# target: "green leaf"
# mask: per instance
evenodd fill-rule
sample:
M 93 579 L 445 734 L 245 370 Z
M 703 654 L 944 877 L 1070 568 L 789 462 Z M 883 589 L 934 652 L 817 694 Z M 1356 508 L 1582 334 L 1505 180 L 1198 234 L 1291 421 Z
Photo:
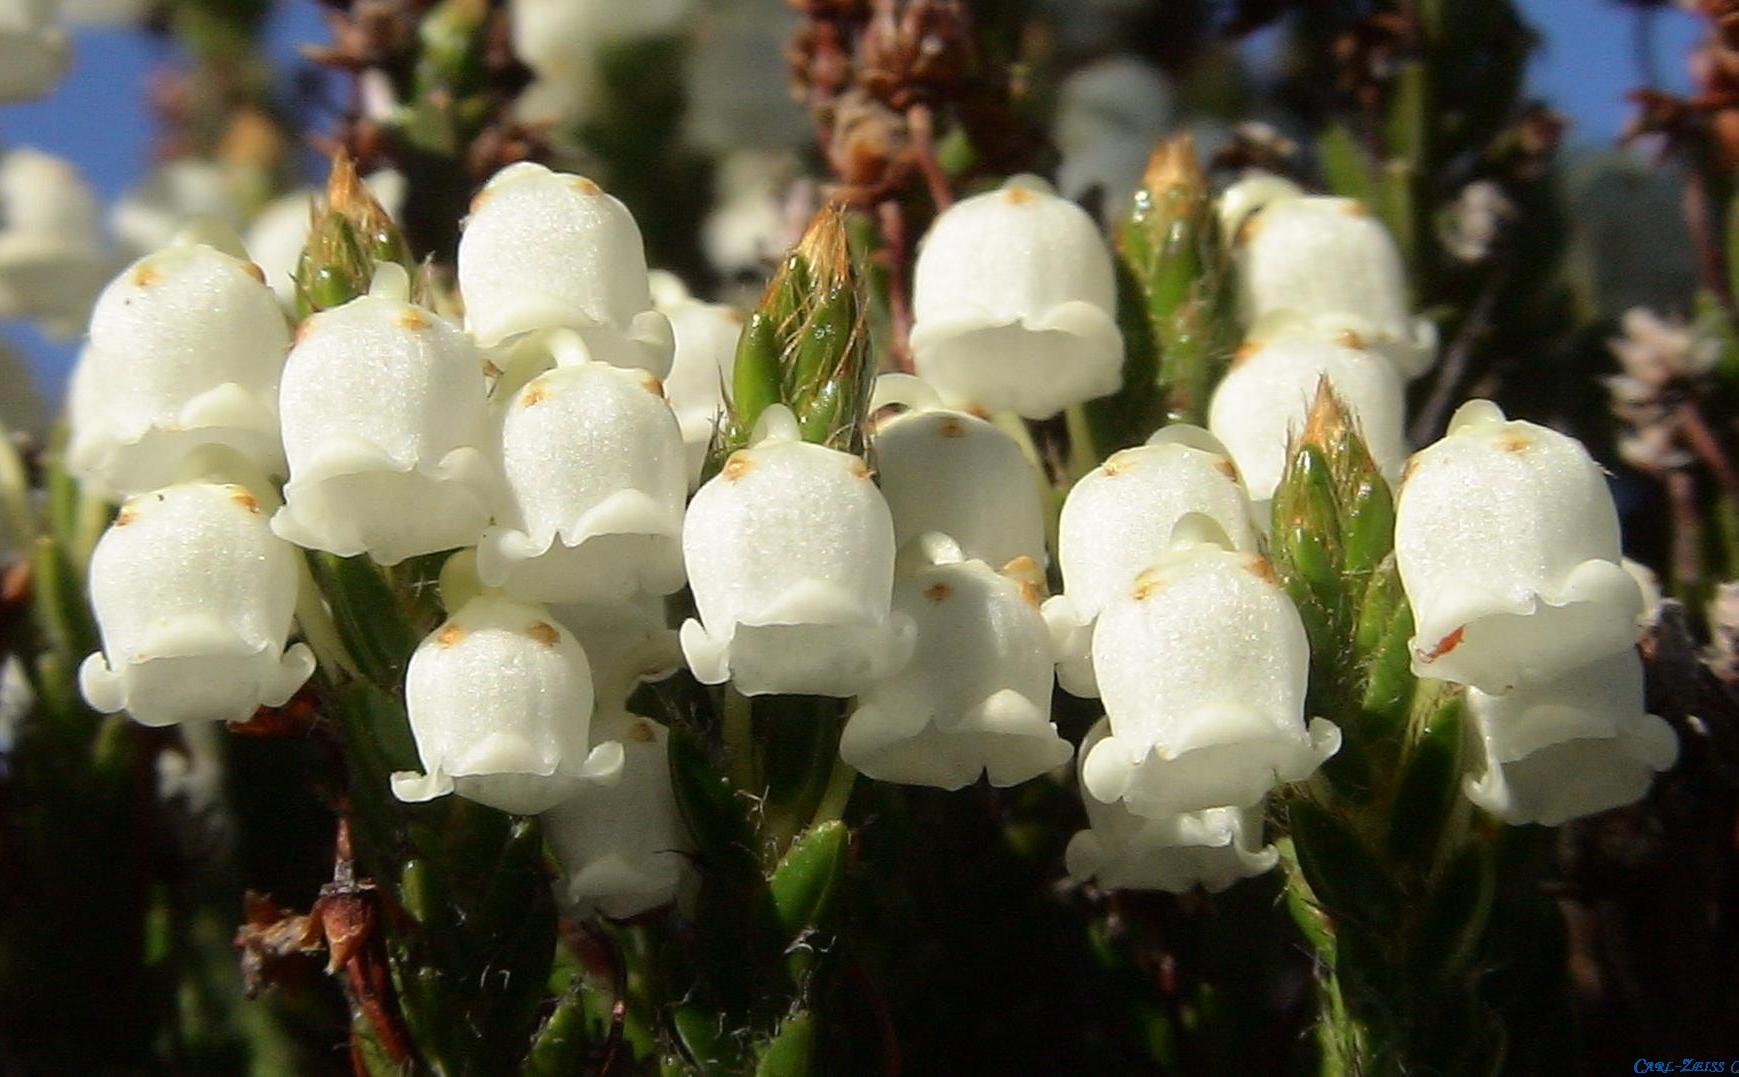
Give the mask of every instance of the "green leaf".
M 755 1069 L 756 1077 L 803 1077 L 814 1072 L 813 1063 L 817 1033 L 816 1021 L 811 1013 L 805 1011 L 788 1018 L 771 1041 L 761 1050 Z
M 781 924 L 792 937 L 819 922 L 824 916 L 842 878 L 849 842 L 849 830 L 842 821 L 833 820 L 812 828 L 799 837 L 782 859 L 769 880 L 770 889 Z
M 420 640 L 383 571 L 364 555 L 346 558 L 320 551 L 309 551 L 307 557 L 312 575 L 329 604 L 342 641 L 365 677 L 390 693 L 399 691 L 407 664 Z
M 1434 888 L 1414 937 L 1413 960 L 1417 974 L 1430 979 L 1440 979 L 1468 974 L 1478 953 L 1495 894 L 1495 873 L 1490 848 L 1483 843 L 1475 842 L 1468 845 L 1451 861 Z
M 1450 816 L 1459 801 L 1463 742 L 1462 699 L 1458 693 L 1445 699 L 1432 715 L 1426 728 L 1414 743 L 1403 770 L 1391 805 L 1387 852 L 1395 860 L 1428 871 L 1436 861 Z
M 1297 799 L 1289 805 L 1288 818 L 1297 859 L 1309 885 L 1333 920 L 1351 920 L 1366 931 L 1389 933 L 1399 927 L 1405 900 L 1385 866 L 1339 818 L 1315 803 Z

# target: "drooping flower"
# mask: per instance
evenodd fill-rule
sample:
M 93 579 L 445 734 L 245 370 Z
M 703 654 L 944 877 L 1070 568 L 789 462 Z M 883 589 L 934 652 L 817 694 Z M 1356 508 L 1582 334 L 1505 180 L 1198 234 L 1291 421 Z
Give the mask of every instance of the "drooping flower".
M 1262 845 L 1262 807 L 1219 807 L 1150 819 L 1133 814 L 1122 802 L 1103 803 L 1083 789 L 1083 800 L 1090 828 L 1076 833 L 1066 847 L 1065 864 L 1070 876 L 1078 881 L 1092 880 L 1105 889 L 1159 890 L 1181 894 L 1199 887 L 1213 894 L 1224 890 L 1237 882 L 1272 870 L 1279 858 L 1273 845 Z M 1102 718 L 1082 741 L 1082 759 L 1109 733 L 1109 723 Z
M 89 396 L 80 411 L 76 453 L 68 462 L 80 477 L 116 494 L 138 493 L 175 481 L 186 458 L 206 445 L 226 446 L 269 473 L 282 474 L 284 459 L 279 441 L 278 392 L 290 336 L 282 311 L 252 264 L 189 238 L 139 259 L 104 289 L 92 312 L 88 345 L 80 360 Z
M 914 325 L 909 337 L 916 371 L 954 404 L 990 411 L 1013 411 L 1029 418 L 1050 418 L 1065 407 L 1117 391 L 1121 384 L 1123 342 L 1115 320 L 1116 290 L 1111 254 L 1089 215 L 1030 177 L 1016 177 L 1000 189 L 963 200 L 937 217 L 920 250 L 913 276 Z
M 242 486 L 191 481 L 129 498 L 92 553 L 89 595 L 102 638 L 102 650 L 87 657 L 78 671 L 82 693 L 93 708 L 107 713 L 126 709 L 141 724 L 160 726 L 186 722 L 248 719 L 258 707 L 282 705 L 312 674 L 315 659 L 304 643 L 286 647 L 298 589 L 297 551 L 273 534 L 255 496 Z
M 882 491 L 892 513 L 897 548 L 930 531 L 945 534 L 959 544 L 965 555 L 998 568 L 1023 557 L 1042 566 L 1045 562 L 1045 509 L 1037 475 L 1012 436 L 982 418 L 943 407 L 934 390 L 908 375 L 888 374 L 879 378 L 871 410 L 897 402 L 909 408 L 874 425 L 873 447 Z
M 841 758 L 871 778 L 958 790 L 987 773 L 992 785 L 1009 787 L 1066 763 L 1072 750 L 1049 720 L 1053 677 L 1050 635 L 1037 606 L 1044 578 L 1035 561 L 1016 561 L 1008 573 L 998 573 L 980 560 L 968 560 L 957 542 L 932 532 L 921 537 L 900 556 L 917 563 L 905 568 L 894 589 L 893 608 L 913 619 L 917 634 L 913 660 L 902 669 L 865 690 L 840 739 Z
M 593 721 L 594 744 L 619 743 L 623 753 L 622 775 L 615 783 L 586 783 L 573 796 L 542 816 L 545 833 L 562 871 L 555 885 L 558 902 L 567 916 L 582 917 L 597 913 L 618 919 L 634 916 L 673 902 L 689 869 L 693 843 L 674 797 L 668 760 L 668 730 L 656 721 L 625 712 L 601 713 Z
M 1044 614 L 1056 637 L 1061 682 L 1072 694 L 1094 696 L 1091 660 L 1092 626 L 1107 605 L 1126 595 L 1142 572 L 1170 548 L 1174 528 L 1186 515 L 1199 514 L 1212 520 L 1237 550 L 1254 551 L 1259 543 L 1250 504 L 1237 469 L 1218 442 L 1202 428 L 1176 423 L 1157 432 L 1146 445 L 1118 452 L 1075 484 L 1063 505 L 1059 523 L 1058 553 L 1065 591 L 1046 602 Z
M 26 101 L 42 96 L 58 82 L 71 62 L 70 37 L 59 23 L 56 0 L 0 0 L 0 102 Z
M 665 678 L 683 665 L 683 656 L 675 631 L 667 627 L 662 597 L 643 594 L 628 602 L 608 603 L 554 604 L 549 609 L 556 619 L 575 636 L 587 654 L 599 712 L 610 712 L 624 708 L 632 692 L 640 684 Z
M 1322 196 L 1272 197 L 1239 224 L 1234 243 L 1241 314 L 1247 326 L 1282 312 L 1291 312 L 1327 334 L 1349 330 L 1391 361 L 1405 377 L 1416 377 L 1430 367 L 1436 356 L 1436 327 L 1427 319 L 1415 319 L 1409 311 L 1407 277 L 1398 249 L 1384 226 L 1354 199 Z
M 1339 728 L 1320 718 L 1305 722 L 1304 697 L 1309 670 L 1309 644 L 1300 616 L 1262 555 L 1226 549 L 1222 536 L 1207 537 L 1211 524 L 1196 515 L 1179 526 L 1172 549 L 1152 563 L 1123 595 L 1105 605 L 1093 634 L 1091 659 L 1112 732 L 1085 756 L 1081 778 L 1090 795 L 1106 803 L 1122 799 L 1133 813 L 1151 818 L 1214 807 L 1254 804 L 1278 784 L 1304 778 L 1340 746 Z
M 1677 736 L 1666 722 L 1645 712 L 1643 666 L 1635 650 L 1625 650 L 1573 670 L 1554 680 L 1494 696 L 1472 688 L 1466 697 L 1481 769 L 1465 778 L 1464 792 L 1475 804 L 1514 826 L 1531 822 L 1553 827 L 1575 818 L 1634 803 L 1647 794 L 1656 774 L 1673 766 L 1679 751 Z
M 486 591 L 467 602 L 417 647 L 408 665 L 405 687 L 407 714 L 425 773 L 399 772 L 392 776 L 392 792 L 403 801 L 423 801 L 451 793 L 509 812 L 531 814 L 546 811 L 570 797 L 589 781 L 615 782 L 623 767 L 624 751 L 619 741 L 592 742 L 593 687 L 587 657 L 575 638 L 542 608 Z
M 594 358 L 614 365 L 644 369 L 662 378 L 670 371 L 675 342 L 668 318 L 653 307 L 641 233 L 627 207 L 588 179 L 523 161 L 499 171 L 476 197 L 458 247 L 458 282 L 466 304 L 466 326 L 482 346 L 493 346 L 527 331 L 563 327 L 577 330 Z
M 910 655 L 914 630 L 909 617 L 890 611 L 895 548 L 890 513 L 862 458 L 800 441 L 794 416 L 780 404 L 764 411 L 753 445 L 732 455 L 720 474 L 704 485 L 691 502 L 684 526 L 684 558 L 699 617 L 683 624 L 680 637 L 689 666 L 703 683 L 715 684 L 730 679 L 743 694 L 783 693 L 852 696 L 902 666 Z
M 645 372 L 584 361 L 566 363 L 538 376 L 512 397 L 502 423 L 501 460 L 510 507 L 481 538 L 478 567 L 484 583 L 524 598 L 548 602 L 618 602 L 642 592 L 662 595 L 682 586 L 681 518 L 688 484 L 681 430 L 656 378 Z
M 1551 680 L 1573 668 L 1631 647 L 1642 600 L 1638 585 L 1621 566 L 1619 519 L 1601 470 L 1578 441 L 1530 422 L 1510 421 L 1488 400 L 1465 404 L 1452 420 L 1447 436 L 1410 459 L 1398 497 L 1394 557 L 1414 614 L 1413 668 L 1418 674 L 1471 685 L 1498 694 L 1524 684 Z
M 1284 473 L 1291 436 L 1303 427 L 1320 382 L 1326 379 L 1353 417 L 1378 468 L 1387 476 L 1396 476 L 1405 459 L 1405 386 L 1391 364 L 1383 357 L 1360 349 L 1361 340 L 1350 334 L 1330 340 L 1312 334 L 1282 331 L 1278 335 L 1252 340 L 1240 349 L 1236 363 L 1216 387 L 1209 409 L 1209 429 L 1226 446 L 1256 502 L 1270 500 Z
M 100 205 L 94 192 L 70 163 L 40 151 L 20 147 L 0 156 L 0 318 L 30 318 L 54 336 L 70 337 L 84 330 L 96 295 L 114 272 L 116 259 L 103 240 Z
M 299 545 L 347 556 L 365 553 L 388 566 L 411 556 L 474 544 L 486 526 L 497 480 L 485 452 L 485 382 L 482 357 L 462 331 L 436 314 L 407 301 L 408 280 L 402 266 L 382 264 L 370 294 L 306 319 L 286 365 L 280 397 L 284 445 L 290 467 L 285 506 L 272 521 L 279 534 Z

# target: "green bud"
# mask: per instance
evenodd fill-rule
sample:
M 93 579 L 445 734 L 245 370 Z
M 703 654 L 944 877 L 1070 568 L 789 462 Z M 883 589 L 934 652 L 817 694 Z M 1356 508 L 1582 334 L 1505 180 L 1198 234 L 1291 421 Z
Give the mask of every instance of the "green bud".
M 1230 310 L 1227 265 L 1218 239 L 1209 188 L 1191 136 L 1185 133 L 1155 147 L 1128 219 L 1115 236 L 1119 257 L 1119 322 L 1127 342 L 1123 389 L 1090 404 L 1087 412 L 1100 450 L 1109 451 L 1139 443 L 1165 421 L 1203 422 L 1214 383 L 1223 371 L 1224 345 L 1236 332 Z
M 417 267 L 396 224 L 360 179 L 349 156 L 341 152 L 334 158 L 324 201 L 313 209 L 309 236 L 296 268 L 296 304 L 299 317 L 338 306 L 368 292 L 377 265 L 392 261 L 404 265 L 414 282 L 418 279 Z
M 849 248 L 846 210 L 836 203 L 822 208 L 769 284 L 739 341 L 733 378 L 733 398 L 723 437 L 712 462 L 715 467 L 728 454 L 747 445 L 760 414 L 773 403 L 783 403 L 793 410 L 805 440 L 850 452 L 863 451 L 862 429 L 875 371 L 870 349 L 862 274 Z

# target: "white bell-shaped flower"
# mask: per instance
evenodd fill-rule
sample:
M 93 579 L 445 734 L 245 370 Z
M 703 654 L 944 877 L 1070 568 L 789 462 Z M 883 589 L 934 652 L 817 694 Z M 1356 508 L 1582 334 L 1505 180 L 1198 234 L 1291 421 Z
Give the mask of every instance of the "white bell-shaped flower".
M 1435 362 L 1437 341 L 1433 322 L 1410 315 L 1406 271 L 1396 244 L 1382 223 L 1355 199 L 1322 196 L 1273 197 L 1240 223 L 1234 241 L 1240 308 L 1246 326 L 1280 312 L 1291 312 L 1326 332 L 1351 331 L 1392 362 L 1405 377 L 1417 377 Z
M 238 234 L 246 227 L 246 206 L 262 178 L 246 165 L 188 156 L 159 165 L 115 202 L 109 213 L 110 227 L 123 246 L 136 253 L 147 253 L 172 243 L 183 231 L 196 226 L 218 227 Z
M 286 365 L 280 397 L 284 445 L 291 469 L 283 507 L 272 522 L 280 535 L 302 546 L 350 557 L 365 552 L 381 564 L 394 564 L 410 556 L 473 544 L 484 530 L 495 489 L 494 471 L 485 455 L 485 383 L 482 358 L 465 334 L 435 313 L 407 302 L 408 280 L 401 266 L 382 265 L 370 294 L 307 319 Z
M 1300 616 L 1262 555 L 1235 551 L 1197 537 L 1213 527 L 1199 515 L 1180 523 L 1173 549 L 1154 562 L 1122 596 L 1105 606 L 1093 634 L 1091 659 L 1112 732 L 1085 755 L 1081 776 L 1088 793 L 1102 801 L 1125 800 L 1130 811 L 1151 818 L 1214 807 L 1254 804 L 1278 784 L 1303 779 L 1340 746 L 1339 728 L 1321 718 L 1305 722 L 1303 707 L 1309 671 L 1309 643 Z
M 624 756 L 620 779 L 611 784 L 587 783 L 569 799 L 541 816 L 546 837 L 562 871 L 554 887 L 563 913 L 576 918 L 598 914 L 618 920 L 671 904 L 689 873 L 693 844 L 673 793 L 668 758 L 668 730 L 653 720 L 624 712 L 598 714 L 593 723 L 593 743 L 619 743 Z
M 96 295 L 113 274 L 117 262 L 104 243 L 101 225 L 101 206 L 95 193 L 69 162 L 29 148 L 17 148 L 0 156 L 0 318 L 36 319 L 49 334 L 65 337 L 84 331 Z
M 1170 548 L 1174 529 L 1185 516 L 1198 513 L 1212 520 L 1239 551 L 1255 551 L 1259 541 L 1248 497 L 1236 467 L 1217 440 L 1199 427 L 1176 423 L 1157 432 L 1146 445 L 1117 452 L 1075 484 L 1067 496 L 1059 520 L 1058 554 L 1065 591 L 1045 603 L 1044 615 L 1053 628 L 1062 686 L 1075 695 L 1096 696 L 1090 659 L 1092 626 L 1107 605 L 1128 593 L 1138 576 Z
M 1125 348 L 1115 320 L 1116 288 L 1111 254 L 1090 216 L 1031 177 L 1016 177 L 998 190 L 962 200 L 939 215 L 922 244 L 914 271 L 914 324 L 909 338 L 916 372 L 955 404 L 993 412 L 1012 411 L 1029 418 L 1047 418 L 1072 405 L 1119 390 Z
M 1396 477 L 1407 455 L 1405 436 L 1405 386 L 1390 362 L 1379 355 L 1359 349 L 1360 340 L 1349 334 L 1335 340 L 1304 333 L 1284 332 L 1269 339 L 1251 340 L 1242 347 L 1233 366 L 1215 389 L 1209 409 L 1209 429 L 1228 449 L 1256 502 L 1270 500 L 1283 477 L 1292 436 L 1303 428 L 1320 382 L 1325 378 L 1353 417 L 1377 467 L 1387 476 Z
M 1046 563 L 1044 497 L 1036 474 L 1013 437 L 990 422 L 967 413 L 944 408 L 934 390 L 910 375 L 890 374 L 879 378 L 871 410 L 895 403 L 907 404 L 909 409 L 875 424 L 873 446 L 881 488 L 893 516 L 897 548 L 928 532 L 941 532 L 957 542 L 966 555 L 998 568 L 1023 557 L 1041 566 Z
M 206 445 L 228 446 L 268 472 L 282 474 L 284 460 L 278 437 L 278 392 L 290 336 L 282 311 L 252 264 L 189 238 L 139 259 L 104 289 L 92 311 L 88 346 L 81 358 L 96 406 L 80 417 L 79 455 L 68 461 L 75 471 L 122 495 L 144 491 L 176 480 L 186 457 Z
M 308 678 L 316 663 L 306 644 L 286 646 L 298 590 L 297 551 L 272 533 L 254 495 L 241 486 L 196 482 L 171 486 L 127 500 L 93 552 L 89 574 L 91 604 L 102 636 L 103 650 L 86 658 L 79 671 L 80 687 L 90 705 L 101 712 L 129 711 L 138 722 L 154 726 L 209 720 L 245 721 L 258 707 L 282 705 Z
M 1555 678 L 1569 670 L 1631 647 L 1643 599 L 1636 583 L 1620 564 L 1619 518 L 1601 470 L 1577 440 L 1532 423 L 1508 420 L 1490 401 L 1475 400 L 1457 411 L 1446 437 L 1412 457 L 1398 495 L 1395 560 L 1414 614 L 1413 669 L 1421 676 L 1452 680 L 1495 693 Z
M 645 369 L 662 378 L 670 371 L 675 343 L 668 318 L 653 308 L 642 237 L 629 209 L 590 180 L 523 161 L 499 171 L 476 197 L 458 247 L 458 281 L 466 306 L 466 326 L 482 345 L 490 347 L 527 331 L 558 327 L 577 329 L 593 357 L 613 365 Z
M 665 380 L 665 393 L 680 423 L 687 456 L 690 485 L 698 484 L 707 451 L 730 397 L 736 350 L 744 322 L 741 312 L 729 305 L 702 302 L 690 296 L 685 286 L 672 274 L 656 271 L 651 275 L 654 303 L 671 321 L 675 338 L 675 353 L 669 376 Z
M 71 61 L 70 37 L 59 22 L 56 0 L 0 0 L 0 102 L 26 101 L 42 96 L 60 80 Z
M 531 380 L 508 404 L 502 427 L 501 459 L 510 507 L 482 537 L 477 554 L 482 582 L 525 598 L 549 602 L 621 602 L 640 592 L 664 595 L 683 584 L 681 537 L 687 478 L 681 431 L 655 376 L 593 362 L 563 364 Z
M 895 548 L 890 513 L 862 458 L 800 441 L 796 421 L 788 409 L 776 404 L 763 414 L 752 447 L 733 453 L 720 474 L 705 484 L 690 503 L 683 538 L 686 567 L 699 617 L 683 624 L 679 637 L 691 671 L 705 684 L 731 680 L 743 694 L 854 695 L 903 666 L 911 654 L 914 627 L 908 616 L 890 610 Z
M 1679 751 L 1677 736 L 1666 722 L 1645 712 L 1643 666 L 1635 650 L 1626 650 L 1571 671 L 1558 679 L 1495 696 L 1471 688 L 1466 699 L 1483 769 L 1465 779 L 1464 791 L 1475 804 L 1512 825 L 1531 823 L 1554 826 L 1572 819 L 1632 803 L 1646 795 L 1656 773 L 1671 768 Z
M 1257 172 L 1247 175 L 1227 188 L 1214 203 L 1221 237 L 1229 247 L 1234 242 L 1244 222 L 1271 202 L 1304 196 L 1304 191 L 1297 184 L 1283 177 L 1265 172 Z
M 1008 574 L 1000 574 L 980 560 L 967 560 L 958 544 L 944 535 L 930 532 L 900 554 L 918 563 L 904 569 L 894 588 L 893 609 L 912 618 L 917 627 L 915 656 L 903 669 L 865 691 L 842 734 L 839 751 L 846 763 L 878 780 L 959 790 L 986 773 L 993 786 L 1006 787 L 1031 779 L 1065 763 L 1073 751 L 1049 720 L 1053 677 L 1050 634 L 1037 606 L 1044 578 L 1035 561 L 1016 561 Z
M 424 801 L 451 793 L 509 812 L 532 815 L 556 806 L 590 781 L 615 782 L 624 764 L 621 743 L 607 740 L 593 746 L 590 736 L 594 697 L 588 661 L 577 640 L 542 607 L 520 603 L 490 591 L 469 599 L 415 649 L 407 668 L 405 687 L 407 715 L 425 773 L 397 772 L 391 778 L 393 792 L 401 801 Z
M 1083 801 L 1090 828 L 1076 833 L 1066 847 L 1065 864 L 1069 875 L 1077 881 L 1093 880 L 1104 889 L 1159 890 L 1182 894 L 1198 887 L 1215 894 L 1237 882 L 1272 870 L 1279 858 L 1273 845 L 1262 845 L 1262 807 L 1219 807 L 1150 819 L 1135 815 L 1121 802 L 1104 803 L 1083 790 Z M 1082 759 L 1109 733 L 1109 723 L 1102 718 L 1083 740 Z
M 643 595 L 627 602 L 613 603 L 551 605 L 551 614 L 578 639 L 588 657 L 598 709 L 603 712 L 623 709 L 638 684 L 664 679 L 683 665 L 683 656 L 675 631 L 667 627 L 662 597 Z

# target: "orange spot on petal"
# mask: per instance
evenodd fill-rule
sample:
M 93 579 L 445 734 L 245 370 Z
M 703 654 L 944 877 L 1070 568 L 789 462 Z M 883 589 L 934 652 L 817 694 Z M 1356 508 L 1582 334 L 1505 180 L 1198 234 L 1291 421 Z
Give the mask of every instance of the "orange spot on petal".
M 1421 660 L 1425 662 L 1432 662 L 1455 650 L 1463 642 L 1466 626 L 1460 626 L 1442 638 L 1428 651 L 1420 655 Z
M 527 627 L 526 632 L 533 640 L 547 647 L 554 647 L 559 641 L 560 637 L 559 630 L 554 626 L 546 622 L 536 621 Z
M 465 630 L 456 622 L 450 622 L 441 628 L 436 637 L 437 644 L 443 648 L 452 647 L 462 640 L 466 634 Z

